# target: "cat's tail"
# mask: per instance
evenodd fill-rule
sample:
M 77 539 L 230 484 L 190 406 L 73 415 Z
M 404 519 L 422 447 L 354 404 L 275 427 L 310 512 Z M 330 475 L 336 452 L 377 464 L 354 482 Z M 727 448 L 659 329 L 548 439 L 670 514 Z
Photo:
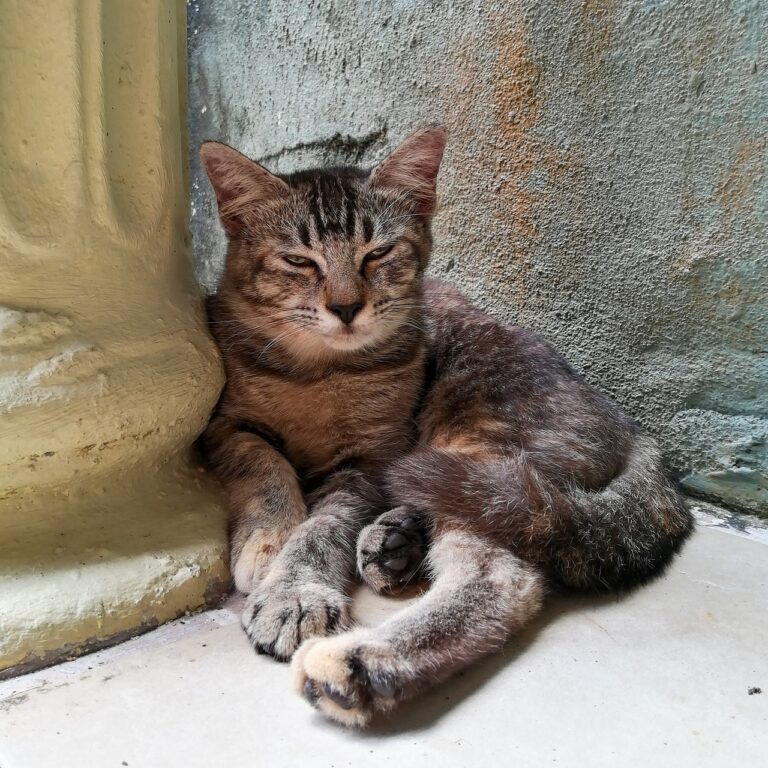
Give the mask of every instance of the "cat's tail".
M 564 585 L 581 589 L 611 589 L 635 585 L 659 573 L 692 530 L 692 518 L 674 486 L 665 474 L 657 444 L 648 436 L 636 435 L 622 471 L 602 488 L 590 491 L 549 481 L 522 453 L 502 459 L 481 460 L 438 449 L 419 449 L 395 463 L 388 476 L 389 486 L 394 501 L 425 511 L 437 526 L 458 526 L 491 536 L 522 558 L 541 566 Z

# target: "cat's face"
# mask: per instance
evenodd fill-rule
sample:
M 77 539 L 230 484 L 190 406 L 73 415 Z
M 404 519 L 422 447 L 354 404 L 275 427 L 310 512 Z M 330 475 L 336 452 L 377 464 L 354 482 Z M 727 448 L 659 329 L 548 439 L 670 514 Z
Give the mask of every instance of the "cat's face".
M 230 238 L 225 276 L 219 289 L 237 294 L 238 313 L 255 332 L 303 359 L 375 349 L 417 322 L 422 278 L 431 244 L 429 219 L 435 208 L 435 181 L 445 142 L 444 131 L 430 128 L 412 136 L 371 173 L 349 168 L 302 172 L 282 177 L 275 176 L 225 145 L 209 142 L 202 146 L 200 154 L 217 195 L 221 218 Z

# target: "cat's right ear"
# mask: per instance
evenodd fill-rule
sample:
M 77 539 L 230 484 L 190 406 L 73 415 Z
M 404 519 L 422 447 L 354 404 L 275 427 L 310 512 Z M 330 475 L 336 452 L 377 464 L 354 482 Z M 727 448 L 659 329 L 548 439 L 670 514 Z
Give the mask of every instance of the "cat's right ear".
M 241 153 L 225 144 L 209 140 L 201 145 L 199 153 L 202 164 L 208 176 L 216 195 L 219 213 L 223 226 L 229 235 L 236 235 L 244 228 L 244 218 L 262 203 L 289 194 L 289 188 L 286 183 Z

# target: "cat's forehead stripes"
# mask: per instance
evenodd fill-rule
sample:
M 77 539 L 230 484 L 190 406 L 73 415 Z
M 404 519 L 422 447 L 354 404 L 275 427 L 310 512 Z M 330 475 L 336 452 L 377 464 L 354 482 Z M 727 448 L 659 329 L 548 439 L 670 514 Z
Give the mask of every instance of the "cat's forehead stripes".
M 311 248 L 311 240 L 310 235 L 309 228 L 306 221 L 302 219 L 298 223 L 297 227 L 299 238 L 304 246 L 307 248 Z
M 346 214 L 346 233 L 348 237 L 353 238 L 356 232 L 356 199 L 354 190 L 348 186 L 344 186 L 344 194 Z
M 373 224 L 370 218 L 364 215 L 362 218 L 363 233 L 365 242 L 370 242 L 373 237 Z
M 358 218 L 363 216 L 358 210 L 359 193 L 354 185 L 340 176 L 331 174 L 318 174 L 311 179 L 307 188 L 307 201 L 312 228 L 318 241 L 322 241 L 329 235 L 346 237 L 350 239 L 355 238 L 358 228 Z M 302 233 L 302 241 L 306 241 Z
M 323 241 L 326 231 L 326 215 L 324 209 L 324 200 L 321 177 L 315 177 L 310 185 L 308 197 L 308 201 L 310 217 L 313 223 L 315 233 L 318 241 Z
M 356 249 L 373 247 L 371 243 L 377 241 L 381 244 L 399 239 L 412 230 L 416 231 L 417 238 L 421 236 L 421 222 L 414 214 L 414 202 L 398 190 L 372 185 L 370 172 L 344 167 L 331 169 L 298 171 L 283 178 L 294 194 L 285 198 L 280 211 L 284 221 L 275 225 L 278 235 L 291 243 L 293 247 L 323 252 L 330 248 L 334 253 L 339 247 L 347 254 L 351 245 Z

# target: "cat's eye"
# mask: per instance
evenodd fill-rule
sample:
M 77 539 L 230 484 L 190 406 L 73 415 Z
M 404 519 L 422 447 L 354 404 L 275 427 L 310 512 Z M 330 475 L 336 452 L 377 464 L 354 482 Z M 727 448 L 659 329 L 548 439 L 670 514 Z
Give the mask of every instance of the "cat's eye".
M 291 254 L 284 254 L 283 257 L 284 261 L 293 266 L 300 267 L 315 267 L 315 262 L 310 259 L 303 257 Z
M 388 244 L 374 249 L 367 253 L 363 259 L 364 263 L 374 261 L 382 258 L 390 252 L 394 246 L 394 244 Z

